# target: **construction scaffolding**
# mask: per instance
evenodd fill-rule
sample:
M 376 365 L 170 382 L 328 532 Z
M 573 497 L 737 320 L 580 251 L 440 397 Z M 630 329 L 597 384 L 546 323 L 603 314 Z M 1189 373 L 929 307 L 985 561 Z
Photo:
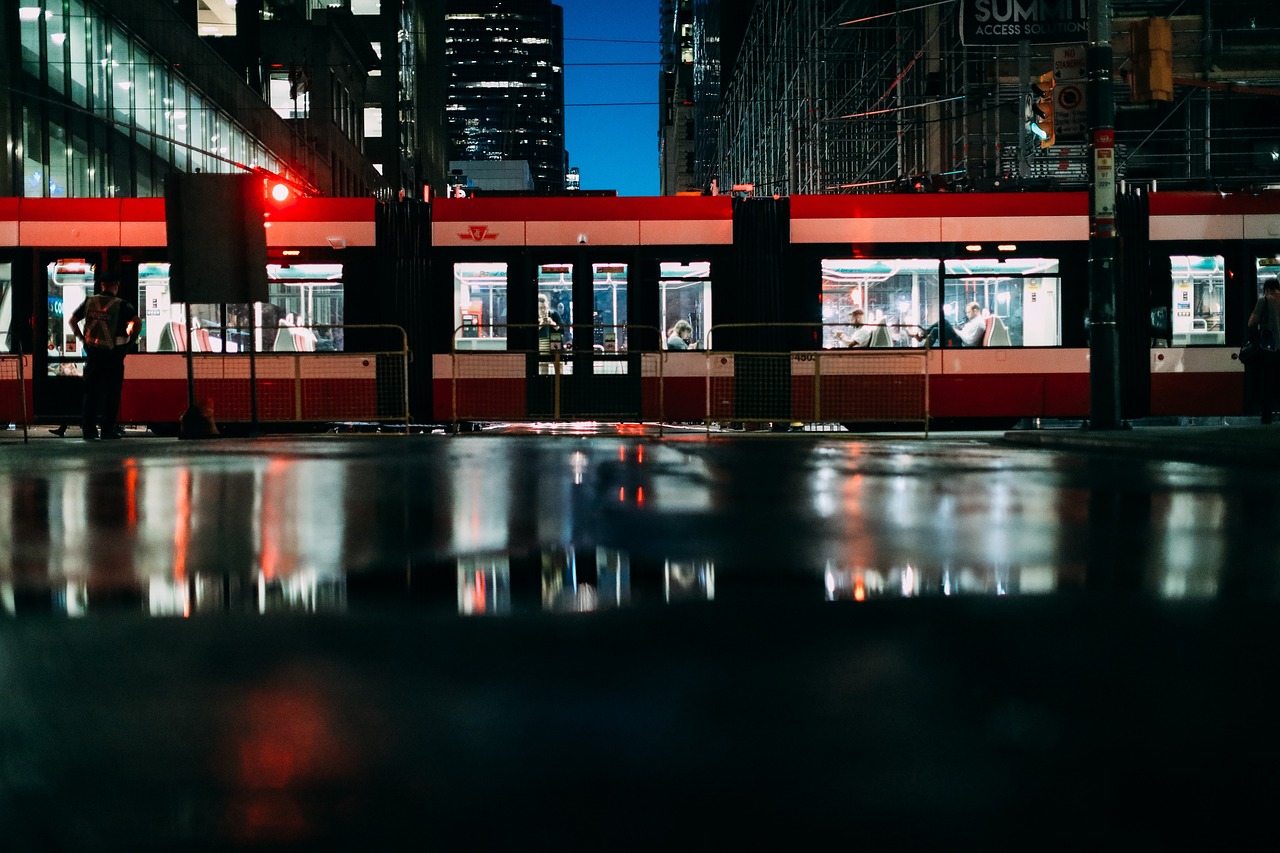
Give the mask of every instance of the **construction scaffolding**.
M 734 185 L 752 184 L 755 195 L 987 189 L 1003 186 L 1081 189 L 1089 180 L 1084 43 L 964 46 L 960 39 L 961 0 L 756 0 L 747 12 L 740 46 L 729 55 L 723 43 L 701 52 L 698 125 L 700 169 L 724 191 Z M 1167 186 L 1260 186 L 1280 184 L 1280 29 L 1280 12 L 1272 3 L 1213 0 L 1113 0 L 1117 155 L 1120 178 Z M 1173 101 L 1136 102 L 1130 90 L 1130 23 L 1150 17 L 1166 17 L 1173 27 Z M 1058 134 L 1055 143 L 1042 149 L 1028 131 L 1029 82 L 1051 70 L 1059 74 Z M 702 2 L 700 13 L 728 16 L 726 5 Z M 719 35 L 722 22 L 712 21 L 702 36 Z M 707 92 L 721 94 L 712 108 Z

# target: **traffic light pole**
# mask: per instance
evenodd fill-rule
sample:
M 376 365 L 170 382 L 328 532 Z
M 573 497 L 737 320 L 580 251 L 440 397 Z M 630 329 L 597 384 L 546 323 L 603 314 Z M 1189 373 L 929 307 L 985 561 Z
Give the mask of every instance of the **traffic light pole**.
M 1090 353 L 1090 430 L 1120 429 L 1119 337 L 1116 316 L 1116 189 L 1114 128 L 1115 116 L 1112 75 L 1111 0 L 1095 0 L 1091 3 L 1090 38 L 1086 59 L 1088 68 L 1087 97 L 1091 138 L 1089 270 L 1090 288 L 1089 329 Z

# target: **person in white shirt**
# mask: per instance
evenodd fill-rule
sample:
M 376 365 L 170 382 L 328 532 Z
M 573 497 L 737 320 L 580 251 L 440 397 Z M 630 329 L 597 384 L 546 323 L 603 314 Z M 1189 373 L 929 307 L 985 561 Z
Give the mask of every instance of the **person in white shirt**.
M 851 320 L 851 331 L 847 335 L 841 331 L 836 331 L 835 337 L 838 342 L 849 348 L 870 346 L 872 336 L 874 328 L 863 323 L 864 313 L 863 309 L 856 308 L 852 311 Z
M 960 338 L 963 345 L 968 347 L 981 346 L 986 329 L 985 319 L 982 315 L 981 306 L 975 302 L 971 302 L 966 307 L 967 321 L 960 327 L 956 331 Z

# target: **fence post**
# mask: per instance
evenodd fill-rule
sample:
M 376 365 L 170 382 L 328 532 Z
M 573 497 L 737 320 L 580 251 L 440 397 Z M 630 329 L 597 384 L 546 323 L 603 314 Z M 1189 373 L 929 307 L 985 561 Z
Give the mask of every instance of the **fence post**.
M 930 339 L 926 336 L 924 343 L 924 348 L 925 352 L 924 359 L 924 436 L 927 440 L 928 436 L 930 414 L 930 394 L 929 390 L 930 376 Z
M 28 421 L 31 415 L 28 411 L 25 390 L 25 362 L 21 347 L 20 339 L 17 349 L 17 363 L 18 391 L 21 401 L 21 407 L 23 426 L 23 440 L 24 444 L 28 443 L 29 438 Z
M 459 435 L 458 405 L 458 357 L 457 342 L 462 326 L 455 328 L 451 346 L 451 418 L 453 426 L 453 435 Z
M 405 419 L 405 432 L 406 436 L 410 434 L 411 416 L 409 405 L 409 381 L 408 374 L 411 357 L 411 353 L 408 346 L 407 333 L 400 327 L 401 337 L 402 393 L 402 409 Z
M 665 342 L 662 339 L 662 330 L 658 328 L 658 334 L 659 348 L 658 352 L 659 384 L 659 436 L 664 435 L 666 415 L 665 414 L 665 372 L 666 350 L 662 348 Z M 642 393 L 642 406 L 643 404 L 643 391 Z
M 561 418 L 561 389 L 562 376 L 561 349 L 555 348 L 552 353 L 553 357 L 554 380 L 553 383 L 553 420 L 559 422 Z
M 823 351 L 816 351 L 814 357 L 814 423 L 821 423 L 821 366 L 823 358 Z

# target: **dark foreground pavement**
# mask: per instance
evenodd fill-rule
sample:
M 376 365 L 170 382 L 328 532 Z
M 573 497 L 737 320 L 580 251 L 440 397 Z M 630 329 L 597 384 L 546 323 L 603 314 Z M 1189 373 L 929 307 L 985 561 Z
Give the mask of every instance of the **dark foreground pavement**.
M 1190 462 L 1211 465 L 1273 469 L 1280 466 L 1280 425 L 1258 425 L 1256 418 L 1243 418 L 1237 425 L 1139 426 L 1116 430 L 1065 429 L 1015 430 L 1003 434 L 1003 440 L 1011 445 Z
M 784 572 L 722 589 L 716 600 L 562 615 L 518 611 L 500 618 L 460 619 L 452 601 L 417 606 L 385 580 L 395 572 L 351 576 L 348 612 L 270 615 L 233 612 L 155 619 L 128 608 L 0 619 L 0 850 L 311 849 L 618 849 L 858 846 L 872 849 L 998 845 L 1028 849 L 1144 849 L 1166 844 L 1236 847 L 1270 835 L 1280 776 L 1280 745 L 1271 686 L 1280 652 L 1280 614 L 1273 581 L 1223 587 L 1214 595 L 1178 601 L 1148 595 L 1118 561 L 1090 568 L 1089 582 L 1046 595 L 822 601 Z M 996 449 L 1027 442 L 1115 458 L 1170 458 L 1238 469 L 1273 468 L 1278 431 L 1254 426 L 1062 431 L 988 437 Z M 90 467 L 121 453 L 179 466 L 188 446 L 177 441 L 136 439 L 58 452 L 82 454 Z M 1083 527 L 1093 551 L 1125 553 L 1122 524 Z M 320 439 L 311 446 L 317 459 L 344 455 Z M 1268 552 L 1265 578 L 1280 568 L 1279 545 Z M 1258 538 L 1277 542 L 1264 508 Z M 11 509 L 9 542 L 25 545 Z M 1190 479 L 1190 492 L 1216 481 Z M 423 533 L 442 522 L 424 515 Z
M 877 849 L 1000 843 L 1027 849 L 1138 849 L 1193 840 L 1230 848 L 1271 824 L 1279 756 L 1271 685 L 1277 644 L 1274 605 L 1156 607 L 1113 601 L 892 602 L 861 610 L 781 602 L 589 615 L 557 621 L 517 618 L 481 623 L 433 616 L 386 613 L 283 620 L 18 622 L 3 628 L 3 782 L 0 811 L 6 850 L 271 849 L 601 849 L 853 845 Z

